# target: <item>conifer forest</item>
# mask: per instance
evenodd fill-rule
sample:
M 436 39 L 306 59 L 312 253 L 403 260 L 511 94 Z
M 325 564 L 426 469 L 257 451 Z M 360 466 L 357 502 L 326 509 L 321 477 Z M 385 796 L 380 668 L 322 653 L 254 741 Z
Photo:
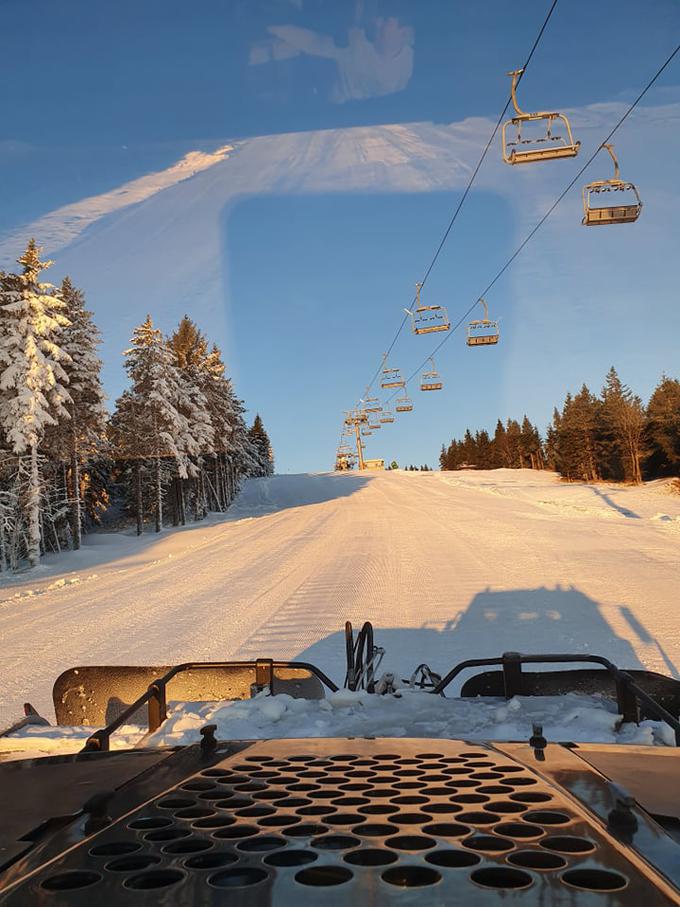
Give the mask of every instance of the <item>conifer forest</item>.
M 613 366 L 608 373 L 600 394 L 596 395 L 584 384 L 577 394 L 568 393 L 561 408 L 555 408 L 544 438 L 525 415 L 521 423 L 509 418 L 505 424 L 499 419 L 492 437 L 486 430 L 465 432 L 463 438 L 442 446 L 439 463 L 444 470 L 474 467 L 483 469 L 504 468 L 554 469 L 566 480 L 592 482 L 598 480 L 639 484 L 644 480 L 674 476 L 680 467 L 680 382 L 663 374 L 645 407 L 641 398 L 622 382 Z
M 50 262 L 41 260 L 39 247 L 32 239 L 18 262 L 16 273 L 0 272 L 0 568 L 5 571 L 38 564 L 43 553 L 80 548 L 82 535 L 106 522 L 116 528 L 135 526 L 137 534 L 204 519 L 211 512 L 226 512 L 244 477 L 272 475 L 274 462 L 270 442 L 259 414 L 248 428 L 243 403 L 236 395 L 219 350 L 186 315 L 169 337 L 154 325 L 151 314 L 136 328 L 124 356 L 128 385 L 109 412 L 101 380 L 100 335 L 82 292 L 67 276 L 58 288 L 41 279 Z

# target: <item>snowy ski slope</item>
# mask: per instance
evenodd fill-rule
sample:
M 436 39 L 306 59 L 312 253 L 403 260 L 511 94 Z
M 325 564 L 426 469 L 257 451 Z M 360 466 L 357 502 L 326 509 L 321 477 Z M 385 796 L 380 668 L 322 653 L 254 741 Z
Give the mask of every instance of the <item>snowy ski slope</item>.
M 344 668 L 342 621 L 374 621 L 377 642 L 388 649 L 384 667 L 407 677 L 421 660 L 439 672 L 462 658 L 498 654 L 504 650 L 592 652 L 605 655 L 626 668 L 645 667 L 678 677 L 680 634 L 677 591 L 680 574 L 680 497 L 661 481 L 638 489 L 601 485 L 565 485 L 550 473 L 502 470 L 472 473 L 411 473 L 291 475 L 249 481 L 227 518 L 141 540 L 125 534 L 89 536 L 82 552 L 64 555 L 0 587 L 0 728 L 19 716 L 24 700 L 52 719 L 51 683 L 65 667 L 101 663 L 133 664 L 266 656 L 312 660 L 341 684 Z

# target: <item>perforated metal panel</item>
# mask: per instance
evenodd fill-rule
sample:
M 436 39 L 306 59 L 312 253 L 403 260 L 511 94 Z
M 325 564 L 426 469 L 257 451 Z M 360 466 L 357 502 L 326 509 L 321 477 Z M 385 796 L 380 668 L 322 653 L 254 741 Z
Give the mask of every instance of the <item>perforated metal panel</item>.
M 308 740 L 262 742 L 193 776 L 76 847 L 7 894 L 7 904 L 232 904 L 298 904 L 302 905 L 375 904 L 506 904 L 521 900 L 547 904 L 678 904 L 680 900 L 661 882 L 659 888 L 627 848 L 611 839 L 602 825 L 590 819 L 580 806 L 530 769 L 491 748 L 457 742 L 424 740 Z

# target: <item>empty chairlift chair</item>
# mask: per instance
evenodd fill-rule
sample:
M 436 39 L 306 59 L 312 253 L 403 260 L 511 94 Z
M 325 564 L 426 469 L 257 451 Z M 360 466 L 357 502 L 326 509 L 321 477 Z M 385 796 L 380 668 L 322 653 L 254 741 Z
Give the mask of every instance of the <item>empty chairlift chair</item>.
M 374 397 L 366 396 L 362 401 L 364 405 L 363 407 L 364 411 L 368 414 L 379 413 L 382 409 L 378 398 Z
M 445 331 L 450 329 L 450 322 L 445 307 L 438 305 L 425 306 L 420 303 L 420 291 L 422 284 L 417 282 L 416 287 L 416 291 L 415 308 L 404 310 L 411 318 L 413 332 L 416 334 L 426 334 L 434 332 Z
M 577 156 L 581 142 L 575 142 L 568 119 L 565 115 L 557 112 L 544 112 L 525 113 L 517 105 L 516 88 L 523 69 L 507 73 L 512 77 L 511 98 L 516 115 L 504 123 L 502 130 L 502 149 L 504 161 L 510 165 Z M 532 123 L 545 123 L 546 133 L 537 137 L 522 138 L 522 127 Z M 559 131 L 554 134 L 555 126 Z
M 437 391 L 443 389 L 443 383 L 440 375 L 436 370 L 433 358 L 430 358 L 431 369 L 422 373 L 421 377 L 420 390 L 423 391 Z
M 618 162 L 611 144 L 606 143 L 601 146 L 608 151 L 614 163 L 614 178 L 592 182 L 583 187 L 583 198 L 584 216 L 581 224 L 589 226 L 628 223 L 636 222 L 641 212 L 642 203 L 637 189 L 634 184 L 621 180 Z M 604 200 L 606 204 L 594 204 L 600 199 Z M 615 193 L 614 197 L 608 193 Z
M 391 368 L 387 367 L 387 354 L 385 354 L 383 358 L 383 364 L 381 384 L 382 389 L 400 388 L 405 386 L 405 382 L 398 368 Z
M 395 411 L 399 413 L 408 412 L 413 411 L 413 405 L 412 401 L 409 397 L 405 391 L 404 391 L 403 395 L 399 396 L 396 400 L 395 407 Z
M 480 299 L 479 302 L 484 308 L 484 318 L 479 320 L 473 320 L 468 324 L 467 333 L 467 345 L 471 346 L 490 345 L 498 343 L 500 334 L 498 322 L 488 319 L 488 307 L 484 299 Z
M 394 422 L 394 416 L 392 412 L 388 409 L 384 408 L 381 414 L 379 419 L 380 423 L 385 424 L 390 424 Z

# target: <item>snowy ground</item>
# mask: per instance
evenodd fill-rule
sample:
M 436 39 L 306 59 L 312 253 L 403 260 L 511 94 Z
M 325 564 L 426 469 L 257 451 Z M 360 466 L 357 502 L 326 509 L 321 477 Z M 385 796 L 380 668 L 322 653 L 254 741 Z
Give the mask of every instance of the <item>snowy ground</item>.
M 421 660 L 440 672 L 462 658 L 500 654 L 503 650 L 595 652 L 629 668 L 646 667 L 677 678 L 680 661 L 680 621 L 677 615 L 677 590 L 680 573 L 680 497 L 661 481 L 641 488 L 561 484 L 553 474 L 503 470 L 487 472 L 288 476 L 250 481 L 228 518 L 141 541 L 122 534 L 90 536 L 83 551 L 65 555 L 0 587 L 0 728 L 19 716 L 25 700 L 51 719 L 51 683 L 64 668 L 80 664 L 135 664 L 265 656 L 311 660 L 341 683 L 344 671 L 342 621 L 374 621 L 377 642 L 388 650 L 383 666 L 407 677 Z M 278 732 L 365 733 L 367 703 L 317 704 L 295 717 L 296 705 L 276 697 L 285 708 L 278 717 L 261 713 L 258 703 L 204 706 L 183 727 L 172 717 L 167 730 L 175 741 L 215 714 L 222 731 L 234 737 L 259 726 L 263 737 L 276 723 Z M 571 709 L 594 709 L 598 704 L 573 701 L 567 710 L 544 703 L 556 739 L 575 738 L 585 726 L 588 739 L 613 739 L 615 719 L 605 708 L 599 718 L 575 721 Z M 440 713 L 428 717 L 433 733 L 462 733 L 464 726 L 485 728 L 491 738 L 508 731 L 503 713 Z M 413 726 L 422 708 L 409 694 L 384 708 L 379 720 L 384 733 Z M 512 728 L 529 726 L 533 706 L 519 701 Z

